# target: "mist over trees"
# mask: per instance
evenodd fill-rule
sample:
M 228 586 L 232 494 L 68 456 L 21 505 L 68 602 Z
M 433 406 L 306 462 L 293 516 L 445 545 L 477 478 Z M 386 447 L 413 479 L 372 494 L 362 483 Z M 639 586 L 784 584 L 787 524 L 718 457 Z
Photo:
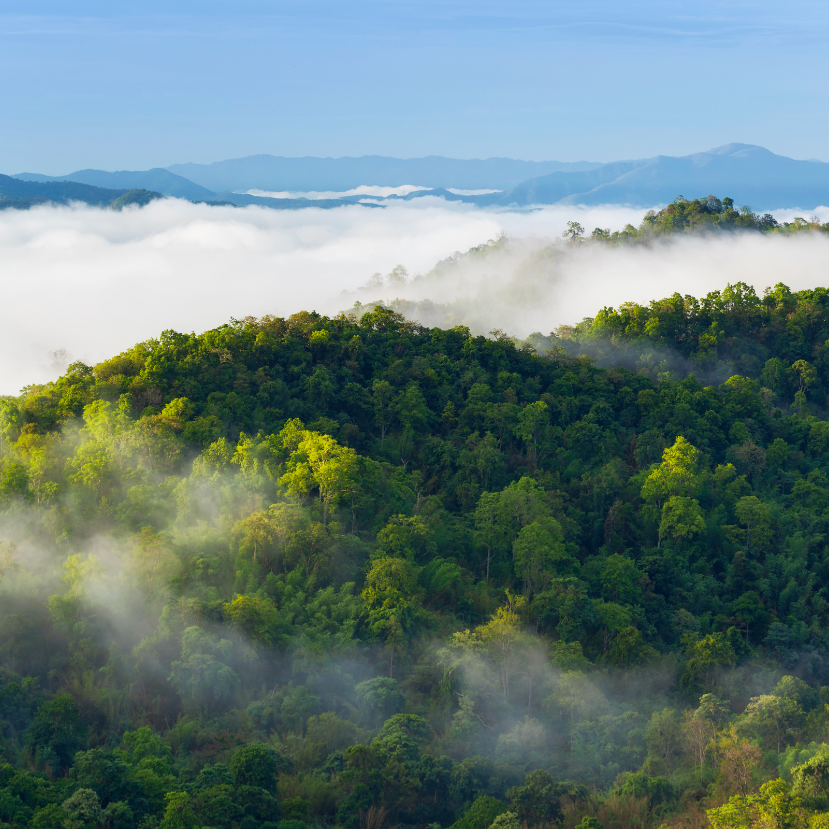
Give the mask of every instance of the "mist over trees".
M 574 303 L 574 294 L 597 295 L 597 306 L 608 293 L 618 301 L 630 299 L 620 293 L 620 285 L 642 297 L 642 286 L 650 284 L 658 291 L 663 281 L 711 285 L 711 255 L 722 254 L 715 268 L 727 274 L 730 267 L 741 267 L 746 279 L 762 280 L 763 287 L 779 282 L 781 267 L 808 268 L 802 255 L 806 246 L 820 245 L 829 235 L 829 225 L 814 217 L 779 222 L 770 214 L 758 215 L 746 206 L 737 208 L 733 199 L 711 196 L 689 200 L 681 196 L 663 208 L 646 212 L 637 228 L 630 223 L 620 229 L 597 227 L 590 231 L 585 218 L 568 221 L 558 240 L 536 236 L 512 236 L 505 232 L 462 253 L 458 251 L 440 261 L 426 273 L 410 277 L 400 265 L 385 276 L 375 273 L 364 286 L 346 297 L 354 303 L 347 312 L 358 314 L 383 306 L 428 325 L 444 328 L 465 325 L 476 335 L 503 329 L 525 336 L 552 315 L 565 324 L 558 332 L 561 340 L 570 340 L 574 320 L 562 315 L 561 307 L 595 314 L 595 309 Z M 707 269 L 695 280 L 694 267 Z M 619 313 L 636 304 L 626 301 Z M 540 348 L 542 342 L 535 333 L 533 343 Z
M 386 308 L 332 318 L 304 312 L 291 317 L 236 320 L 200 335 L 168 331 L 96 366 L 72 363 L 60 379 L 0 401 L 0 823 L 10 827 L 280 827 L 442 827 L 823 826 L 829 812 L 829 553 L 829 291 L 791 291 L 782 283 L 762 296 L 740 283 L 698 299 L 680 296 L 603 311 L 580 325 L 517 342 L 502 332 L 473 337 L 467 328 L 426 328 Z

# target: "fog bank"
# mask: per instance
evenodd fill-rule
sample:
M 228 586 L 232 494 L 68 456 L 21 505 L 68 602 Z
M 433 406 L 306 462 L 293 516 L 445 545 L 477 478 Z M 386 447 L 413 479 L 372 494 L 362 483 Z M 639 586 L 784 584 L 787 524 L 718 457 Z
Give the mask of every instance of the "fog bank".
M 375 209 L 352 206 L 329 210 L 276 211 L 263 208 L 213 207 L 169 199 L 119 213 L 89 208 L 40 207 L 29 211 L 0 211 L 0 258 L 4 301 L 0 307 L 0 394 L 15 394 L 25 385 L 54 378 L 69 359 L 93 363 L 168 329 L 202 331 L 235 317 L 290 314 L 303 309 L 334 313 L 359 301 L 404 297 L 454 303 L 457 314 L 484 332 L 496 327 L 521 335 L 574 322 L 605 306 L 632 300 L 643 302 L 678 291 L 700 295 L 741 278 L 761 289 L 782 280 L 795 289 L 826 283 L 829 242 L 826 238 L 779 238 L 739 237 L 707 241 L 687 239 L 650 249 L 578 250 L 562 245 L 553 265 L 533 259 L 575 218 L 590 232 L 594 226 L 615 229 L 642 221 L 642 209 L 551 207 L 524 213 L 487 211 L 425 198 Z M 400 264 L 412 275 L 429 273 L 438 260 L 498 237 L 502 230 L 511 236 L 510 255 L 423 279 L 359 290 L 374 273 L 386 274 Z

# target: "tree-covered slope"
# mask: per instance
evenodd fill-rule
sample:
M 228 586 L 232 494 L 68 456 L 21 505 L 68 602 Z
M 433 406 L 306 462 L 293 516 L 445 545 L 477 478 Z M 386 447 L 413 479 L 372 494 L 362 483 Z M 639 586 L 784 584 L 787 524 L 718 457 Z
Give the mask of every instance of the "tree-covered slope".
M 215 193 L 163 168 L 154 168 L 146 171 L 107 171 L 92 169 L 79 170 L 64 176 L 47 176 L 30 173 L 21 173 L 14 176 L 16 179 L 35 182 L 44 182 L 63 181 L 80 183 L 108 189 L 137 189 L 146 190 L 177 198 L 182 198 L 201 201 L 215 199 Z
M 60 380 L 1 401 L 0 746 L 0 819 L 10 826 L 391 827 L 706 825 L 705 809 L 714 826 L 756 826 L 784 810 L 788 826 L 821 826 L 829 794 L 829 591 L 828 295 L 824 288 L 794 293 L 781 285 L 760 299 L 744 284 L 698 299 L 673 297 L 644 308 L 606 309 L 590 323 L 526 344 L 419 326 L 382 308 L 357 318 L 315 315 L 240 320 L 199 335 L 167 332 L 92 368 L 76 362 Z M 585 345 L 601 349 L 601 365 L 577 353 Z M 684 361 L 682 370 L 658 363 L 662 352 Z
M 118 209 L 128 204 L 145 204 L 157 198 L 161 198 L 161 194 L 146 190 L 108 189 L 72 181 L 53 181 L 39 182 L 22 180 L 0 174 L 0 209 L 25 209 L 40 204 L 67 204 L 78 202 L 100 207 L 114 206 Z

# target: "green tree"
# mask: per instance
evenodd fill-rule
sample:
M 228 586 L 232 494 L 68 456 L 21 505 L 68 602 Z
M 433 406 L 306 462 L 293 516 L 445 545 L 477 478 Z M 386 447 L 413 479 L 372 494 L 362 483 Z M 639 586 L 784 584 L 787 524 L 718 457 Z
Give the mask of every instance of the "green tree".
M 388 381 L 382 380 L 378 380 L 373 383 L 372 391 L 376 425 L 380 428 L 381 446 L 385 439 L 386 433 L 394 417 L 394 409 L 393 405 L 394 389 Z
M 670 496 L 662 507 L 662 516 L 659 528 L 659 547 L 663 538 L 667 536 L 675 540 L 686 539 L 705 532 L 706 526 L 699 503 L 696 499 L 677 496 Z
M 455 822 L 450 829 L 490 829 L 497 817 L 507 812 L 507 807 L 504 802 L 488 795 L 483 795 L 478 797 L 460 819 Z
M 762 695 L 751 699 L 745 711 L 746 724 L 757 731 L 759 736 L 769 739 L 776 746 L 776 752 L 780 754 L 784 741 L 803 723 L 804 715 L 802 710 L 795 699 L 770 695 Z
M 569 575 L 575 566 L 575 560 L 566 550 L 562 527 L 554 518 L 540 518 L 521 529 L 513 546 L 513 552 L 516 574 L 523 578 L 528 598 L 545 589 L 553 575 Z
M 748 552 L 753 538 L 755 544 L 762 547 L 771 538 L 771 515 L 767 506 L 758 498 L 754 495 L 741 497 L 735 507 L 735 513 L 738 519 L 746 528 L 746 552 Z
M 732 665 L 737 661 L 733 648 L 724 634 L 715 633 L 707 636 L 698 641 L 690 643 L 687 649 L 688 659 L 680 681 L 684 687 L 689 688 L 695 683 L 700 682 L 704 685 L 713 683 L 718 668 Z
M 166 794 L 167 803 L 162 820 L 159 825 L 159 829 L 197 829 L 198 821 L 190 800 L 190 796 L 186 792 L 172 791 Z
M 665 708 L 660 711 L 654 712 L 645 730 L 645 738 L 649 754 L 663 764 L 666 771 L 670 772 L 681 744 L 681 724 L 675 710 L 670 708 Z
M 80 712 L 69 693 L 59 693 L 51 699 L 44 702 L 39 708 L 26 734 L 26 743 L 40 753 L 41 758 L 47 762 L 57 771 L 61 771 L 70 765 L 84 735 L 85 730 L 80 721 Z
M 276 789 L 277 760 L 274 751 L 263 743 L 252 743 L 237 749 L 230 761 L 230 770 L 237 786 L 254 786 L 273 793 Z
M 286 465 L 286 471 L 279 481 L 290 493 L 301 500 L 316 487 L 319 500 L 322 506 L 323 524 L 327 524 L 329 510 L 350 493 L 356 486 L 357 456 L 352 448 L 345 446 L 341 446 L 330 436 L 310 431 L 303 431 L 295 449 L 291 454 Z
M 556 784 L 547 772 L 537 769 L 526 776 L 523 785 L 513 787 L 506 792 L 511 812 L 515 814 L 518 819 L 530 827 L 541 826 L 560 821 L 564 815 L 559 802 L 564 790 L 561 784 Z
M 804 394 L 808 386 L 816 380 L 817 373 L 813 365 L 805 360 L 797 360 L 791 367 L 792 372 L 797 376 L 799 385 L 799 392 Z
M 379 720 L 384 721 L 401 710 L 405 702 L 405 696 L 401 690 L 397 681 L 388 677 L 375 677 L 356 685 L 354 690 L 365 716 L 372 721 Z
M 390 653 L 389 676 L 393 678 L 395 650 L 400 648 L 415 632 L 422 616 L 419 590 L 417 586 L 417 569 L 406 559 L 384 556 L 374 560 L 366 577 L 366 585 L 362 595 L 370 631 L 377 638 L 385 643 Z
M 607 557 L 601 571 L 601 583 L 605 597 L 615 603 L 632 604 L 638 601 L 641 594 L 641 575 L 632 559 L 618 554 L 614 554 Z
M 484 546 L 486 551 L 486 567 L 485 571 L 486 581 L 489 582 L 491 564 L 495 553 L 505 545 L 507 534 L 507 529 L 502 518 L 501 498 L 499 493 L 485 492 L 480 496 L 474 515 L 475 528 L 477 541 Z
M 584 228 L 577 221 L 567 221 L 567 229 L 562 233 L 563 238 L 567 238 L 572 243 L 577 242 L 584 234 Z
M 539 461 L 539 445 L 544 434 L 545 427 L 549 422 L 549 413 L 547 404 L 542 401 L 535 401 L 522 409 L 518 416 L 518 422 L 515 429 L 517 436 L 522 439 L 527 447 L 531 468 L 535 469 Z
M 67 829 L 97 829 L 104 825 L 104 811 L 101 806 L 97 794 L 89 789 L 78 789 L 72 796 L 63 802 L 62 807 L 66 817 L 65 825 Z
M 522 630 L 518 613 L 525 603 L 522 597 L 514 597 L 507 591 L 507 603 L 498 608 L 489 622 L 476 628 L 474 632 L 475 639 L 482 643 L 499 669 L 501 689 L 504 701 L 507 701 L 512 678 L 518 671 L 522 651 L 527 645 L 526 635 Z
M 664 449 L 661 463 L 650 473 L 641 490 L 642 499 L 661 508 L 667 499 L 673 496 L 688 497 L 699 486 L 698 467 L 698 450 L 683 437 L 678 436 L 673 446 Z

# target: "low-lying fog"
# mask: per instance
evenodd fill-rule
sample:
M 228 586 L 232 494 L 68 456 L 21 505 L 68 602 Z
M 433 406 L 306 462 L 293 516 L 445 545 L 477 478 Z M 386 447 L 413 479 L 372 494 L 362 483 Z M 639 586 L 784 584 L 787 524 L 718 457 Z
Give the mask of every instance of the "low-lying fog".
M 617 229 L 640 222 L 645 210 L 616 207 L 580 208 L 555 206 L 531 212 L 495 212 L 425 198 L 376 208 L 352 206 L 328 210 L 277 211 L 264 208 L 213 207 L 169 199 L 119 213 L 91 208 L 40 207 L 28 211 L 0 210 L 0 264 L 4 296 L 0 309 L 0 394 L 15 394 L 25 385 L 54 378 L 71 359 L 93 363 L 168 329 L 199 332 L 235 317 L 290 314 L 303 309 L 332 314 L 361 302 L 398 297 L 452 304 L 453 318 L 483 333 L 498 327 L 520 337 L 592 316 L 600 307 L 632 300 L 643 302 L 677 292 L 699 295 L 742 279 L 758 289 L 783 281 L 795 290 L 829 283 L 829 238 L 817 236 L 790 238 L 749 235 L 706 240 L 688 239 L 649 248 L 624 249 L 576 248 L 561 243 L 561 253 L 551 257 L 542 252 L 575 219 L 589 232 L 595 227 Z M 437 276 L 417 280 L 440 260 L 496 238 L 503 231 L 512 238 L 503 255 L 471 258 Z M 400 264 L 409 272 L 407 282 L 382 278 Z M 778 220 L 791 219 L 799 211 L 779 211 Z M 827 221 L 828 208 L 812 212 Z

